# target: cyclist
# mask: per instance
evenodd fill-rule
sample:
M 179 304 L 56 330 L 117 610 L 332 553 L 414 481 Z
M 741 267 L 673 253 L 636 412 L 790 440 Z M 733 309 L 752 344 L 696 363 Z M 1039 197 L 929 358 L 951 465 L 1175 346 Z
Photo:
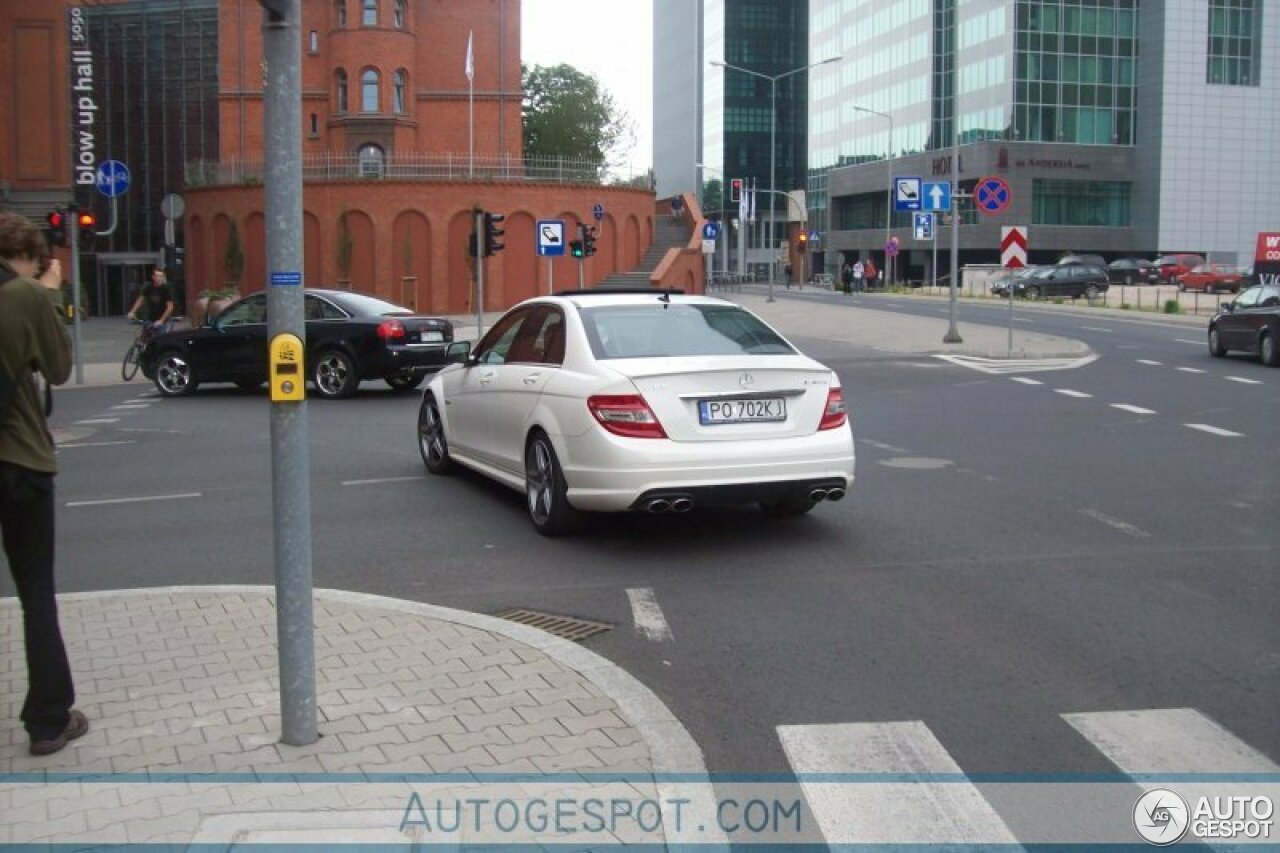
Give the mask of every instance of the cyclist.
M 138 319 L 137 314 L 140 308 L 146 307 L 147 316 L 143 320 L 162 330 L 170 319 L 174 311 L 174 303 L 171 289 L 167 282 L 165 272 L 161 266 L 157 265 L 151 269 L 150 282 L 143 287 L 128 314 L 129 319 Z

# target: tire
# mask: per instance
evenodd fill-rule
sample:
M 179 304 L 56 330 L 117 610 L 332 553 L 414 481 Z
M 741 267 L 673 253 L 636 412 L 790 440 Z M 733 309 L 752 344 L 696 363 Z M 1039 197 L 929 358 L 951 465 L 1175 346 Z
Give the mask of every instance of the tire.
M 154 378 L 154 384 L 162 395 L 168 397 L 176 397 L 187 396 L 195 392 L 198 386 L 190 366 L 177 351 L 170 350 L 160 354 L 156 362 Z
M 1039 299 L 1040 297 L 1040 288 L 1036 286 L 1027 286 L 1024 292 L 1025 298 L 1032 300 Z
M 249 392 L 255 391 L 261 388 L 264 383 L 264 380 L 242 378 L 234 380 L 234 384 L 242 391 Z
M 777 498 L 760 502 L 760 507 L 767 515 L 777 518 L 797 517 L 806 514 L 815 506 L 816 502 L 810 500 L 806 494 L 794 493 Z
M 1091 284 L 1086 286 L 1084 293 L 1085 298 L 1092 302 L 1092 301 L 1096 299 L 1100 293 L 1098 286 L 1094 284 Z
M 139 360 L 141 349 L 138 345 L 132 345 L 127 351 L 124 357 L 122 365 L 122 379 L 127 382 L 132 380 L 138 372 L 139 368 Z
M 1263 364 L 1272 367 L 1280 367 L 1280 347 L 1274 334 L 1270 332 L 1264 332 L 1259 341 L 1259 353 Z
M 400 392 L 409 391 L 415 389 L 420 386 L 426 377 L 426 373 L 422 371 L 405 370 L 399 373 L 390 375 L 385 378 L 386 383 L 394 390 Z
M 453 470 L 454 464 L 449 455 L 447 441 L 437 405 L 433 395 L 428 393 L 423 398 L 418 417 L 418 446 L 425 466 L 430 473 L 440 475 L 447 474 Z
M 526 483 L 526 509 L 535 529 L 542 535 L 551 537 L 570 532 L 579 525 L 580 515 L 567 502 L 567 484 L 550 440 L 543 432 L 534 432 L 527 443 L 525 453 Z
M 357 389 L 359 381 L 353 360 L 343 351 L 335 349 L 329 349 L 318 353 L 313 366 L 312 380 L 317 395 L 326 399 L 340 399 L 350 397 Z
M 1208 346 L 1210 355 L 1216 358 L 1222 358 L 1227 354 L 1227 350 L 1222 344 L 1220 340 L 1218 329 L 1214 326 L 1209 329 L 1208 336 Z

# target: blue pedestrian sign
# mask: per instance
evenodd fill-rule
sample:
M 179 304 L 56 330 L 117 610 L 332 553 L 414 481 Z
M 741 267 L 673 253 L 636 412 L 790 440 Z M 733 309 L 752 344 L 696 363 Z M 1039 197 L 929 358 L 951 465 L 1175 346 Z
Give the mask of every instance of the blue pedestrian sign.
M 934 238 L 934 217 L 932 212 L 916 212 L 914 215 L 914 235 L 917 240 L 926 241 L 932 241 Z
M 537 246 L 537 255 L 550 257 L 563 256 L 565 252 L 564 241 L 564 234 L 565 224 L 563 220 L 539 220 L 536 224 Z
M 119 197 L 127 192 L 130 184 L 130 173 L 125 164 L 117 160 L 109 160 L 101 161 L 96 172 L 96 188 L 103 195 L 109 198 Z
M 604 208 L 602 204 L 596 203 L 593 208 L 593 215 L 596 221 L 602 221 L 604 213 Z
M 923 188 L 924 210 L 928 211 L 949 212 L 952 207 L 952 195 L 950 182 L 925 182 Z
M 703 239 L 712 240 L 717 240 L 720 232 L 720 224 L 715 221 L 707 221 L 704 225 L 702 232 Z
M 895 210 L 900 212 L 909 211 L 918 211 L 922 209 L 922 182 L 920 177 L 894 177 L 894 198 Z

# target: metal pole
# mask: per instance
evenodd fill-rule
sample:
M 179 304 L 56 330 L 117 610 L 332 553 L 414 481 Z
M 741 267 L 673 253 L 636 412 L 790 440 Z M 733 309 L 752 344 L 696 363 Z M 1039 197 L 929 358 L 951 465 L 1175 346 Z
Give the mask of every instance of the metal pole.
M 774 280 L 776 276 L 776 253 L 773 247 L 774 238 L 772 224 L 772 219 L 774 208 L 773 194 L 776 190 L 776 130 L 777 126 L 776 93 L 778 77 L 771 77 L 771 125 L 770 148 L 770 180 L 768 198 L 769 213 L 767 238 L 762 241 L 769 256 L 769 273 L 768 302 L 774 302 Z
M 317 742 L 317 726 L 307 408 L 304 401 L 270 403 L 272 464 L 274 552 L 281 701 L 282 741 L 293 746 Z M 303 231 L 301 149 L 300 0 L 261 0 L 264 9 L 263 40 L 266 75 L 264 99 L 264 135 L 266 144 L 265 209 L 266 260 L 272 284 L 268 287 L 268 330 L 270 339 L 285 333 L 296 335 L 305 344 L 304 299 L 300 284 L 303 265 Z
M 959 120 L 958 110 L 955 108 L 958 102 L 958 93 L 953 98 L 953 138 L 951 170 L 953 203 L 952 212 L 951 274 L 949 284 L 949 328 L 943 339 L 943 343 L 962 343 L 963 340 L 958 330 L 956 320 L 959 268 L 958 226 L 960 214 L 959 207 L 959 132 L 958 128 Z
M 886 253 L 892 235 L 893 187 L 893 175 L 892 160 L 894 128 L 894 123 L 891 115 L 884 114 L 889 123 L 889 130 L 888 149 L 886 159 L 886 167 L 888 174 L 888 190 L 886 198 L 886 234 L 885 239 Z M 894 275 L 890 278 L 896 281 L 896 255 L 891 259 L 894 271 Z M 886 281 L 886 292 L 888 287 L 888 281 Z
M 554 275 L 553 258 L 549 255 L 547 259 L 548 279 L 548 295 L 551 295 L 554 291 Z
M 75 204 L 70 204 L 66 211 L 67 221 L 63 225 L 68 236 L 70 257 L 70 280 L 73 292 L 71 301 L 73 306 L 73 347 L 75 384 L 80 385 L 84 384 L 84 375 L 81 340 L 79 295 L 81 290 L 80 279 L 79 236 L 78 208 Z

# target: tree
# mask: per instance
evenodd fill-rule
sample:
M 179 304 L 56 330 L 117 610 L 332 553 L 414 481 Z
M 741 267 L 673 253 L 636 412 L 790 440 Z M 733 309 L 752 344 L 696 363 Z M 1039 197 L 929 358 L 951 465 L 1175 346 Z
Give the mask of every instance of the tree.
M 526 157 L 558 157 L 586 160 L 604 166 L 611 155 L 618 153 L 632 136 L 630 119 L 617 106 L 612 96 L 601 87 L 597 78 L 565 64 L 550 67 L 522 66 L 524 96 L 523 113 L 524 148 Z
M 348 220 L 348 210 L 344 207 L 341 211 L 338 218 L 338 233 L 336 247 L 336 262 L 339 272 L 340 281 L 349 282 L 352 263 L 354 246 Z
M 225 272 L 230 283 L 239 284 L 245 263 L 245 258 L 242 247 L 237 222 L 231 220 L 227 243 L 224 252 L 223 263 Z
M 702 203 L 704 215 L 713 212 L 719 213 L 722 209 L 722 200 L 723 190 L 721 181 L 718 179 L 711 179 L 704 182 Z

